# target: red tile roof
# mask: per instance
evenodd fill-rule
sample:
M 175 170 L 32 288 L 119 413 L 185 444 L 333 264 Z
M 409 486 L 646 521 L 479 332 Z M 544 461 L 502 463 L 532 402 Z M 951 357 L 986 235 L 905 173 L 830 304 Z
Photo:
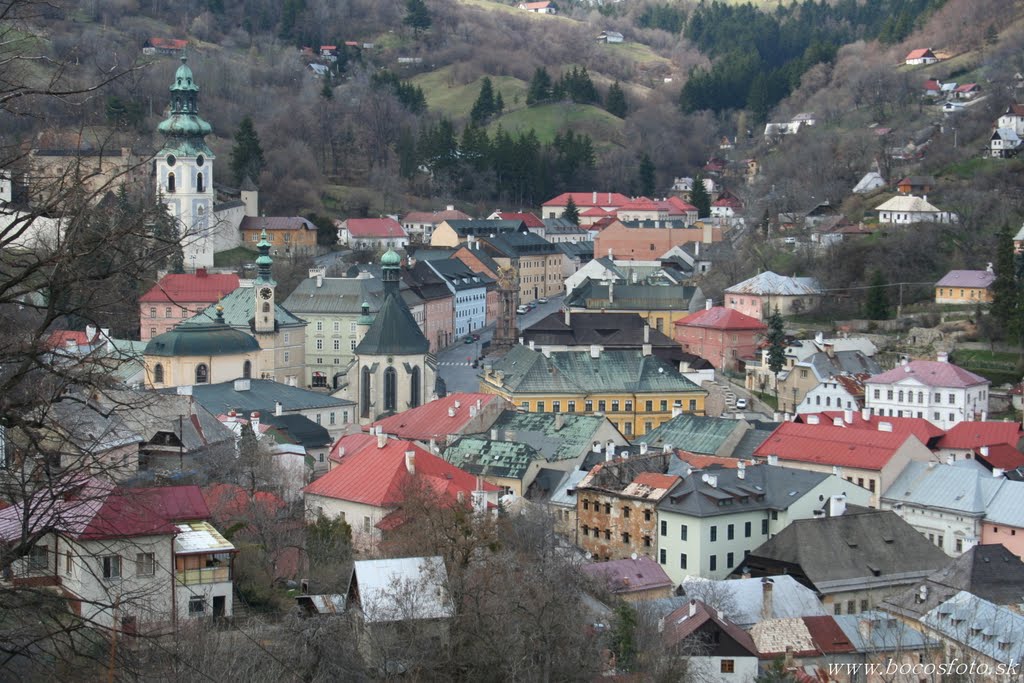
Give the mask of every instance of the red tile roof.
M 685 462 L 695 469 L 705 469 L 712 466 L 717 466 L 729 469 L 736 469 L 741 459 L 727 457 L 713 456 L 691 453 L 684 450 L 677 450 L 676 455 L 681 461 Z
M 981 452 L 981 447 L 975 450 L 975 459 L 983 461 L 993 468 L 999 468 L 1007 471 L 1014 470 L 1024 467 L 1024 455 L 1015 447 L 1009 444 L 995 444 L 997 445 L 987 446 L 988 454 L 986 455 Z
M 914 49 L 906 56 L 905 60 L 920 59 L 929 56 L 935 57 L 930 49 Z
M 546 226 L 543 221 L 533 213 L 528 213 L 498 212 L 499 219 L 504 220 L 520 221 L 524 223 L 527 228 L 542 228 Z
M 966 83 L 958 86 L 954 92 L 963 93 L 969 92 L 979 87 L 976 83 Z
M 636 211 L 657 211 L 659 207 L 657 203 L 650 199 L 645 197 L 638 197 L 630 200 L 619 207 L 619 211 L 627 210 Z
M 194 274 L 167 274 L 155 285 L 139 298 L 140 303 L 214 303 L 239 287 L 239 278 L 236 274 L 208 273 L 203 269 L 199 269 Z
M 354 237 L 371 238 L 385 238 L 406 237 L 406 231 L 397 221 L 391 218 L 348 218 L 346 224 L 349 234 Z
M 941 84 L 937 80 L 933 79 L 925 80 L 924 89 L 927 91 L 935 91 L 937 92 L 941 90 Z
M 659 206 L 663 205 L 667 205 L 670 215 L 677 213 L 684 214 L 697 211 L 696 207 L 675 196 L 670 196 L 662 202 L 658 202 Z
M 674 475 L 670 475 L 653 472 L 644 472 L 636 475 L 633 480 L 634 483 L 645 485 L 655 489 L 660 489 L 669 490 L 680 481 L 680 477 Z
M 710 621 L 714 622 L 717 626 L 752 656 L 758 656 L 757 648 L 750 635 L 737 625 L 723 616 L 721 618 L 718 612 L 699 600 L 691 600 L 666 616 L 663 621 L 664 625 L 662 636 L 665 644 L 670 647 L 693 635 L 700 628 Z
M 701 310 L 675 322 L 676 326 L 694 327 L 714 329 L 726 331 L 733 330 L 764 330 L 768 327 L 761 321 L 732 309 L 728 309 L 721 306 L 716 306 L 709 309 Z
M 881 470 L 903 444 L 912 439 L 919 442 L 914 435 L 894 432 L 871 431 L 864 429 L 851 429 L 830 424 L 809 425 L 797 422 L 787 422 L 780 425 L 765 442 L 755 450 L 753 455 L 760 458 L 775 455 L 784 460 L 871 470 Z
M 46 348 L 55 349 L 67 347 L 67 341 L 73 341 L 79 346 L 88 346 L 91 342 L 96 340 L 100 336 L 99 329 L 91 341 L 85 331 L 69 330 L 55 330 L 50 333 L 45 342 Z
M 473 393 L 455 393 L 372 423 L 371 427 L 381 426 L 384 433 L 400 438 L 426 442 L 433 438 L 440 440 L 450 434 L 461 434 L 469 420 L 474 419 L 471 415 L 471 406 L 476 407 L 479 400 L 479 410 L 496 401 L 505 402 L 503 398 L 493 394 Z M 455 413 L 454 417 L 449 416 L 449 408 L 454 409 Z M 454 407 L 457 402 L 459 407 Z
M 570 195 L 577 207 L 608 206 L 618 207 L 630 201 L 628 197 L 620 193 L 602 192 L 573 192 L 561 194 L 543 203 L 543 206 L 566 206 Z
M 1009 444 L 1015 448 L 1020 441 L 1022 434 L 1020 422 L 965 421 L 957 424 L 945 432 L 944 436 L 937 442 L 936 447 L 941 448 L 964 450 L 973 450 L 983 446 L 990 446 L 1000 444 Z
M 988 380 L 948 362 L 938 361 L 915 360 L 910 362 L 905 366 L 900 366 L 881 374 L 871 377 L 866 383 L 871 384 L 895 384 L 906 378 L 913 378 L 931 387 L 948 388 L 963 388 L 985 384 L 990 384 Z
M 870 416 L 870 420 L 864 420 L 861 411 L 853 411 L 852 422 L 845 422 L 845 411 L 823 411 L 819 413 L 806 413 L 799 416 L 800 421 L 807 424 L 811 415 L 817 415 L 821 424 L 833 424 L 836 418 L 844 419 L 844 428 L 879 431 L 879 423 L 888 423 L 892 428 L 893 433 L 905 435 L 913 435 L 926 446 L 933 440 L 944 435 L 944 430 L 923 418 Z
M 184 39 L 172 39 L 157 37 L 153 37 L 148 40 L 149 45 L 155 48 L 158 48 L 172 50 L 184 50 L 188 45 L 188 41 Z
M 818 648 L 816 655 L 825 654 L 839 654 L 855 652 L 855 647 L 836 622 L 832 616 L 806 616 L 802 618 L 808 631 Z
M 304 493 L 371 505 L 375 507 L 390 508 L 400 505 L 408 485 L 413 481 L 418 481 L 433 491 L 440 501 L 455 501 L 462 494 L 467 502 L 476 487 L 476 477 L 454 466 L 407 440 L 385 439 L 384 448 L 378 448 L 377 436 L 366 434 L 354 434 L 341 437 L 332 448 L 330 459 L 338 464 L 323 476 L 305 487 Z M 406 451 L 414 452 L 414 474 L 409 473 L 406 463 Z M 498 487 L 484 483 L 485 490 L 496 491 Z
M 1024 104 L 1011 103 L 1009 106 L 1005 114 L 1003 115 L 1010 115 L 1024 117 Z
M 663 568 L 651 558 L 640 556 L 635 559 L 630 558 L 582 565 L 582 572 L 593 580 L 604 582 L 613 593 L 620 594 L 663 588 L 671 588 L 674 584 Z
M 604 217 L 613 215 L 613 214 L 599 207 L 593 207 L 586 210 L 587 211 L 580 212 L 579 216 L 596 217 Z
M 712 206 L 719 207 L 730 207 L 736 209 L 742 208 L 742 202 L 734 197 L 722 197 L 712 203 Z

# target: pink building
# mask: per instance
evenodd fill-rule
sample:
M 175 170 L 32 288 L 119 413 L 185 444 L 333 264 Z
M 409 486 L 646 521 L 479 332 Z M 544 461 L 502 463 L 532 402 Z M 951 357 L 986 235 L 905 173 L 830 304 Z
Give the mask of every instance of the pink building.
M 757 339 L 766 331 L 767 326 L 759 320 L 739 312 L 721 306 L 711 307 L 709 299 L 705 310 L 694 313 L 680 320 L 675 323 L 675 338 L 681 345 L 683 350 L 705 358 L 716 368 L 737 371 L 743 371 L 743 359 L 757 357 Z
M 215 303 L 226 295 L 238 288 L 240 280 L 236 274 L 208 273 L 206 269 L 198 268 L 195 273 L 167 274 L 139 298 L 140 314 L 140 340 L 145 341 L 174 329 L 178 324 Z
M 822 296 L 822 290 L 819 282 L 813 277 L 795 277 L 782 276 L 770 271 L 766 271 L 724 290 L 724 303 L 726 307 L 756 319 L 766 320 L 777 307 L 782 315 L 797 315 L 817 308 Z

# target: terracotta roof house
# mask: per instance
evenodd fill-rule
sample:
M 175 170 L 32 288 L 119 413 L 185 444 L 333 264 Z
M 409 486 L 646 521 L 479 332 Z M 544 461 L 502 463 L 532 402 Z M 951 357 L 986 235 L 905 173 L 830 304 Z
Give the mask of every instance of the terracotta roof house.
M 945 353 L 940 353 L 937 361 L 919 360 L 909 361 L 889 371 L 873 376 L 865 381 L 866 405 L 877 416 L 912 416 L 927 419 L 940 428 L 949 429 L 961 421 L 985 420 L 988 409 L 990 381 L 949 362 Z
M 23 534 L 33 536 L 28 552 L 5 569 L 5 578 L 22 585 L 55 587 L 67 601 L 70 611 L 90 625 L 120 631 L 146 631 L 188 621 L 232 616 L 232 558 L 236 549 L 209 522 L 210 513 L 198 486 L 175 486 L 155 488 L 119 488 L 97 478 L 58 481 L 33 495 L 29 505 L 16 505 L 0 510 L 0 542 L 15 545 L 29 541 Z
M 394 218 L 351 218 L 338 222 L 338 243 L 354 249 L 373 250 L 381 250 L 389 248 L 398 249 L 404 249 L 408 244 L 408 235 L 404 227 Z
M 205 309 L 239 287 L 239 276 L 234 273 L 210 273 L 204 268 L 198 268 L 194 273 L 166 274 L 139 298 L 140 316 L 140 340 L 147 341 L 157 335 L 174 329 L 178 324 Z
M 666 648 L 684 648 L 686 642 L 711 644 L 703 646 L 697 645 L 699 654 L 687 657 L 687 673 L 695 675 L 695 680 L 736 680 L 753 681 L 758 675 L 758 657 L 757 648 L 750 636 L 723 613 L 698 600 L 692 600 L 658 621 L 662 642 Z
M 913 434 L 893 432 L 891 423 L 879 420 L 877 431 L 850 429 L 832 424 L 803 424 L 796 422 L 784 422 L 754 452 L 754 457 L 769 464 L 782 463 L 786 466 L 837 474 L 851 483 L 866 489 L 871 493 L 870 505 L 878 505 L 881 492 L 887 489 L 911 461 L 936 461 L 935 455 Z
M 492 394 L 457 392 L 376 421 L 366 428 L 372 434 L 377 428 L 384 434 L 394 438 L 414 441 L 424 447 L 433 442 L 442 446 L 451 438 L 487 430 L 511 405 L 499 396 Z
M 188 47 L 188 41 L 184 39 L 174 39 L 158 37 L 151 37 L 145 41 L 142 50 L 143 54 L 150 55 L 154 54 L 169 55 L 176 55 L 180 53 Z
M 787 574 L 818 593 L 827 607 L 835 614 L 856 614 L 872 609 L 896 589 L 912 585 L 947 564 L 948 558 L 943 552 L 893 512 L 867 509 L 848 509 L 842 515 L 796 520 L 749 554 L 734 572 L 734 576 L 762 577 Z
M 905 64 L 910 65 L 925 65 L 935 63 L 939 60 L 931 50 L 926 48 L 916 49 L 909 52 L 905 58 Z
M 619 193 L 593 191 L 595 192 L 573 192 L 563 193 L 542 203 L 542 218 L 548 218 L 561 217 L 571 197 L 578 210 L 583 213 L 590 209 L 597 208 L 607 212 L 613 212 L 629 201 L 629 197 Z
M 628 601 L 637 601 L 669 597 L 672 591 L 673 583 L 659 564 L 649 558 L 641 556 L 635 559 L 629 558 L 586 564 L 581 567 L 583 573 L 600 584 L 610 592 Z
M 497 487 L 485 483 L 407 440 L 389 438 L 385 435 L 352 434 L 339 438 L 330 451 L 331 468 L 325 475 L 303 488 L 305 508 L 308 516 L 315 519 L 320 513 L 332 518 L 346 518 L 353 530 L 353 544 L 364 549 L 373 548 L 381 541 L 383 531 L 394 528 L 402 523 L 400 508 L 405 497 L 413 485 L 426 490 L 442 504 L 486 507 L 488 503 L 497 504 Z
M 978 95 L 981 91 L 981 87 L 976 83 L 959 84 L 954 91 L 954 96 L 958 99 L 972 99 Z
M 557 5 L 553 2 L 549 0 L 540 0 L 542 1 L 518 3 L 517 8 L 531 13 L 546 14 L 557 14 Z
M 996 277 L 994 271 L 990 268 L 986 270 L 951 270 L 935 284 L 935 303 L 940 304 L 956 304 L 977 305 L 983 303 L 992 303 L 992 287 Z
M 410 238 L 421 243 L 429 243 L 434 227 L 447 220 L 471 220 L 471 216 L 454 208 L 454 205 L 448 205 L 445 210 L 429 212 L 414 211 L 407 214 L 401 219 L 402 226 L 406 231 Z
M 707 359 L 717 368 L 743 372 L 744 359 L 755 357 L 758 338 L 767 330 L 767 326 L 760 320 L 735 310 L 721 306 L 712 306 L 709 298 L 704 309 L 675 322 L 675 338 L 685 350 Z
M 936 188 L 936 179 L 932 176 L 907 176 L 899 181 L 897 184 L 898 191 L 904 194 L 920 194 L 925 195 Z

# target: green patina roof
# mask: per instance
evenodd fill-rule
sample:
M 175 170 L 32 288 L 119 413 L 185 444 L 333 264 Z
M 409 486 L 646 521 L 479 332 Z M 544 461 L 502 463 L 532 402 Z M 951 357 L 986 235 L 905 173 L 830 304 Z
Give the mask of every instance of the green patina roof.
M 192 69 L 187 64 L 187 57 L 183 54 L 180 58 L 182 63 L 178 68 L 175 74 L 175 79 L 170 88 L 171 92 L 178 91 L 193 91 L 198 92 L 199 88 L 194 81 Z
M 515 411 L 504 411 L 490 428 L 498 430 L 499 438 L 513 439 L 519 443 L 529 445 L 549 462 L 561 461 L 584 456 L 591 451 L 595 434 L 607 421 L 607 417 L 580 414 L 562 413 L 558 415 L 551 413 L 522 413 Z
M 591 357 L 589 351 L 556 351 L 545 357 L 542 352 L 518 345 L 493 365 L 494 371 L 504 371 L 503 386 L 515 393 L 578 393 L 589 394 L 622 392 L 633 393 L 679 393 L 702 394 L 707 393 L 684 376 L 674 367 L 656 356 L 644 356 L 640 350 L 605 350 L 596 358 Z
M 637 438 L 637 442 L 644 442 L 658 447 L 669 443 L 673 448 L 682 449 L 696 454 L 716 455 L 724 442 L 738 429 L 742 431 L 746 429 L 746 424 L 740 421 L 713 417 L 707 417 L 683 414 L 664 423 L 652 431 Z M 731 453 L 725 453 L 721 455 L 731 455 Z
M 388 266 L 395 267 L 399 266 L 401 262 L 401 258 L 397 252 L 390 248 L 381 258 L 381 266 L 388 267 Z
M 476 437 L 464 437 L 445 449 L 444 458 L 450 463 L 471 474 L 516 479 L 522 479 L 526 474 L 531 463 L 542 456 L 533 448 L 525 443 L 498 441 Z
M 223 316 L 227 325 L 238 330 L 247 331 L 254 331 L 254 325 L 256 306 L 254 287 L 239 287 L 221 299 L 219 303 L 223 308 Z M 309 323 L 296 316 L 283 306 L 275 303 L 275 316 L 278 327 L 303 327 Z M 214 322 L 217 304 L 213 304 L 178 326 L 206 325 Z
M 200 323 L 188 324 L 184 323 L 169 331 L 152 338 L 146 346 L 145 355 L 170 357 L 231 355 L 261 350 L 255 338 L 222 322 L 206 320 Z
M 197 101 L 199 86 L 195 83 L 192 71 L 186 63 L 186 56 L 181 56 L 182 63 L 176 72 L 174 81 L 170 88 L 172 94 L 170 110 L 170 115 L 158 125 L 158 131 L 168 139 L 159 155 L 173 154 L 184 157 L 194 157 L 202 154 L 213 160 L 214 155 L 204 141 L 204 137 L 212 133 L 212 126 L 199 116 Z
M 356 353 L 362 355 L 405 355 L 426 354 L 429 350 L 429 344 L 401 296 L 397 294 L 388 294 L 384 302 L 365 335 L 356 348 Z

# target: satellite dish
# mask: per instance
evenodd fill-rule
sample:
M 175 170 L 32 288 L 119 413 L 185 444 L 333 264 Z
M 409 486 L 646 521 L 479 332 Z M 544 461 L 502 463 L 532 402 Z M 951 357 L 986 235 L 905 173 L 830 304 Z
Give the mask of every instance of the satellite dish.
M 634 560 L 634 561 L 638 559 L 638 554 L 635 552 L 631 554 L 631 559 Z
M 588 551 L 587 553 L 586 551 L 585 558 L 588 560 L 592 559 L 592 553 Z
M 702 481 L 706 483 L 709 479 L 709 475 L 706 473 L 702 475 Z

